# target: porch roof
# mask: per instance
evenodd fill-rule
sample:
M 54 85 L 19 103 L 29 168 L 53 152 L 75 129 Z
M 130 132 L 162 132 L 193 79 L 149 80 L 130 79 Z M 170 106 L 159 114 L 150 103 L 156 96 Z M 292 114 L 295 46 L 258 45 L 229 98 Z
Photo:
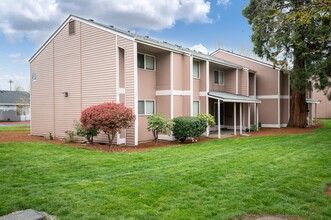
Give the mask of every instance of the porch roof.
M 208 93 L 208 97 L 209 97 L 213 98 L 218 99 L 224 102 L 237 103 L 261 103 L 261 101 L 255 98 L 247 96 L 238 95 L 230 93 L 225 92 L 211 91 L 209 92 Z
M 311 104 L 319 104 L 322 102 L 320 100 L 308 99 L 307 97 L 306 102 L 306 103 Z

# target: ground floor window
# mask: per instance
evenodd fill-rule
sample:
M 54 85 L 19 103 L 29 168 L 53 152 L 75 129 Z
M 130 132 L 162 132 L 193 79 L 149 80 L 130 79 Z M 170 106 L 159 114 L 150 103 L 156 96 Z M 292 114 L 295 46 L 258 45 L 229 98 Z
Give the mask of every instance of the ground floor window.
M 198 101 L 193 101 L 193 116 L 198 116 L 198 115 L 200 112 L 200 102 Z
M 151 100 L 139 100 L 138 103 L 138 114 L 141 115 L 151 115 L 155 114 L 155 101 Z

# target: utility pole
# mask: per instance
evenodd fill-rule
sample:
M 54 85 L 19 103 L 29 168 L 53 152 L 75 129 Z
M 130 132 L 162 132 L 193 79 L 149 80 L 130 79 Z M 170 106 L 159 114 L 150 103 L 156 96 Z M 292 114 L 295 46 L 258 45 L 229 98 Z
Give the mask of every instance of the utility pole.
M 15 81 L 9 80 L 10 87 L 10 91 L 12 91 L 12 85 L 14 82 Z

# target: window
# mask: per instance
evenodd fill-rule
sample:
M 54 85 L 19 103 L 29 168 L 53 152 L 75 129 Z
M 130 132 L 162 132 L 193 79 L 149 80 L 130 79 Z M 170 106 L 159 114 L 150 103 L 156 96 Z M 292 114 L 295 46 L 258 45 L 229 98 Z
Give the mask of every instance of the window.
M 69 24 L 69 35 L 75 34 L 75 21 L 70 21 Z
M 215 84 L 223 84 L 224 82 L 224 73 L 223 71 L 215 70 L 214 71 L 214 80 Z
M 150 70 L 155 70 L 155 57 L 150 55 L 142 54 L 138 53 L 138 68 Z
M 193 62 L 193 77 L 196 78 L 200 78 L 200 62 L 195 60 Z
M 154 101 L 146 100 L 139 100 L 138 103 L 138 114 L 141 115 L 153 115 L 155 112 L 155 103 Z
M 198 101 L 193 101 L 193 116 L 198 116 L 198 115 L 200 112 L 200 102 Z

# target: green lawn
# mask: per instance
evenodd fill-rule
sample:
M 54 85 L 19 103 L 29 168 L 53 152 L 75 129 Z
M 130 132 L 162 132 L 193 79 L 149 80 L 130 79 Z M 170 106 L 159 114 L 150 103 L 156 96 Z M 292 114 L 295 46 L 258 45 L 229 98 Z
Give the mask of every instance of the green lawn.
M 17 131 L 28 131 L 30 130 L 30 126 L 0 126 L 0 132 L 4 132 Z
M 13 211 L 30 208 L 50 213 L 64 219 L 230 219 L 249 214 L 278 214 L 301 217 L 305 219 L 331 219 L 331 198 L 325 194 L 326 185 L 331 182 L 331 121 L 329 120 L 323 128 L 317 130 L 314 134 L 232 139 L 225 139 L 177 147 L 161 148 L 143 152 L 131 153 L 108 153 L 44 143 L 0 143 L 0 216 Z

